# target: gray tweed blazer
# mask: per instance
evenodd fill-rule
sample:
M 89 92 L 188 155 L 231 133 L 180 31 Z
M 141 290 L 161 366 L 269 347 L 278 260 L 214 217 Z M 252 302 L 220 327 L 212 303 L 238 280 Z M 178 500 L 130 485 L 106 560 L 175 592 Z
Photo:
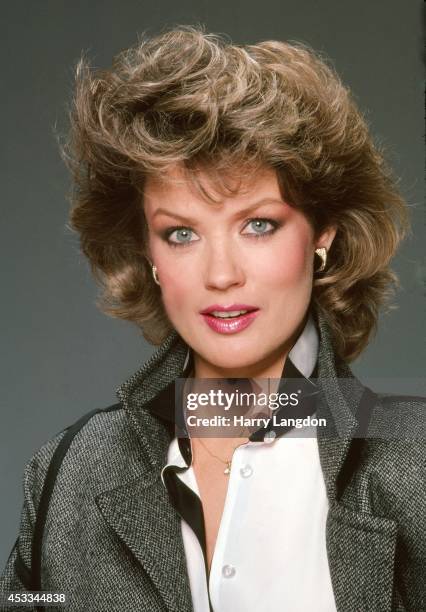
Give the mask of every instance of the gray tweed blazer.
M 120 403 L 115 409 L 105 410 L 92 417 L 74 439 L 63 461 L 51 499 L 45 527 L 42 551 L 42 590 L 66 592 L 69 602 L 64 609 L 76 612 L 191 612 L 192 604 L 179 516 L 170 503 L 159 473 L 165 463 L 170 439 L 164 425 L 143 407 L 182 372 L 188 346 L 173 332 L 153 356 L 117 392 Z M 339 612 L 369 612 L 426 611 L 426 465 L 425 398 L 375 395 L 369 430 L 378 435 L 364 439 L 352 437 L 365 426 L 365 408 L 358 410 L 364 389 L 345 363 L 335 356 L 326 322 L 319 317 L 320 345 L 318 381 L 322 391 L 317 414 L 333 423 L 331 430 L 323 434 L 318 430 L 319 453 L 330 506 L 326 526 L 327 553 L 336 605 Z M 24 483 L 25 500 L 18 539 L 12 551 L 2 578 L 1 591 L 25 590 L 25 568 L 31 568 L 32 537 L 41 491 L 49 462 L 64 432 L 60 432 L 33 455 L 25 470 Z M 393 435 L 380 435 L 391 423 Z M 0 610 L 9 610 L 7 603 Z

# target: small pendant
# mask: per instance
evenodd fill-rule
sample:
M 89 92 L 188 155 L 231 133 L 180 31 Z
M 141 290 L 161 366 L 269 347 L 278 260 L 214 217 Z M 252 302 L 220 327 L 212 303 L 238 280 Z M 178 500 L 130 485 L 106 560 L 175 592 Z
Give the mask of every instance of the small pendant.
M 227 463 L 226 469 L 225 467 L 224 473 L 225 475 L 229 475 L 231 470 L 231 463 L 229 460 Z

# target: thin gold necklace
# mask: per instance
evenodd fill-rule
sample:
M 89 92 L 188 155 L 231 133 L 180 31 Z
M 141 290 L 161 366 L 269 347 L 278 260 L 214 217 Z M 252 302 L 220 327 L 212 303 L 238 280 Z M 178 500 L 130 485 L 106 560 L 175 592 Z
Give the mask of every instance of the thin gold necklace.
M 201 440 L 201 438 L 198 438 L 199 441 L 201 445 L 211 457 L 215 458 L 225 465 L 226 466 L 223 473 L 227 476 L 230 474 L 231 470 L 232 457 L 228 460 L 224 460 L 210 451 Z M 240 436 L 243 431 L 248 428 L 244 425 L 240 430 Z M 193 369 L 190 374 L 190 375 L 194 376 L 194 374 Z M 189 374 L 187 379 L 188 380 L 189 378 Z
M 224 460 L 213 453 L 205 446 L 201 440 L 201 438 L 198 438 L 199 442 L 203 448 L 207 451 L 208 454 L 214 458 L 218 459 L 221 463 L 225 464 L 226 466 L 224 470 L 224 475 L 229 475 L 231 470 L 232 457 L 230 460 Z

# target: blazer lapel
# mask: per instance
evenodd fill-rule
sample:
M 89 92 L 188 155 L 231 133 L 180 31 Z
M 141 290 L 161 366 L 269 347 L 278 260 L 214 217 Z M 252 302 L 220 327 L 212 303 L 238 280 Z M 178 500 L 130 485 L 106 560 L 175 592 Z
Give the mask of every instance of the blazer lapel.
M 192 602 L 187 571 L 185 555 L 181 534 L 180 518 L 167 499 L 167 494 L 158 473 L 151 472 L 135 481 L 98 495 L 96 502 L 105 520 L 127 546 L 141 564 L 158 590 L 170 612 L 192 611 Z
M 336 356 L 333 350 L 328 328 L 324 320 L 319 317 L 320 345 L 318 382 L 321 392 L 318 408 L 318 416 L 327 419 L 326 429 L 318 428 L 318 449 L 330 506 L 326 526 L 326 544 L 331 578 L 338 611 L 355 610 L 386 612 L 391 611 L 397 526 L 395 521 L 351 510 L 339 503 L 342 491 L 338 485 L 345 467 L 354 460 L 350 453 L 351 447 L 359 445 L 360 422 L 371 409 L 375 398 L 352 373 L 348 366 Z M 357 466 L 349 466 L 349 472 Z
M 192 601 L 182 536 L 180 517 L 170 503 L 161 478 L 161 470 L 167 461 L 167 453 L 170 442 L 170 433 L 146 407 L 154 400 L 163 404 L 165 412 L 171 409 L 170 401 L 174 399 L 173 381 L 182 374 L 187 346 L 174 331 L 150 359 L 128 380 L 118 388 L 117 394 L 123 405 L 131 425 L 137 431 L 140 444 L 139 451 L 144 472 L 136 480 L 97 495 L 96 503 L 105 520 L 132 552 L 157 588 L 169 612 L 192 611 Z

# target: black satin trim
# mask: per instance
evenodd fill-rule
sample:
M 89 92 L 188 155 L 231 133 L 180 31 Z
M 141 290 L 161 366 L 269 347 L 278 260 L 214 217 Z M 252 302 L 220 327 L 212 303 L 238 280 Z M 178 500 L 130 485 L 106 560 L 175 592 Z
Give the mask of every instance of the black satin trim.
M 26 566 L 20 554 L 19 547 L 19 537 L 15 544 L 17 555 L 14 564 L 15 571 L 19 579 L 23 585 L 27 590 L 31 590 L 32 582 L 32 578 L 30 569 Z
M 177 473 L 182 473 L 188 469 L 189 465 L 187 467 L 169 466 L 164 468 L 163 473 L 163 480 L 171 502 L 173 506 L 181 517 L 190 527 L 196 536 L 201 548 L 203 556 L 207 586 L 207 593 L 210 612 L 213 612 L 208 585 L 209 583 L 209 571 L 207 558 L 206 534 L 205 529 L 204 514 L 201 500 L 185 483 L 180 480 Z M 191 456 L 190 444 L 188 438 L 178 439 L 179 447 L 183 441 L 186 450 L 181 454 L 188 456 L 188 445 L 189 447 L 189 456 Z
M 188 524 L 194 532 L 202 549 L 206 568 L 206 575 L 208 571 L 206 557 L 206 538 L 205 527 L 202 503 L 199 497 L 183 482 L 179 478 L 177 474 L 184 472 L 188 469 L 187 467 L 169 466 L 163 470 L 163 479 L 173 507 L 177 510 L 180 515 Z

